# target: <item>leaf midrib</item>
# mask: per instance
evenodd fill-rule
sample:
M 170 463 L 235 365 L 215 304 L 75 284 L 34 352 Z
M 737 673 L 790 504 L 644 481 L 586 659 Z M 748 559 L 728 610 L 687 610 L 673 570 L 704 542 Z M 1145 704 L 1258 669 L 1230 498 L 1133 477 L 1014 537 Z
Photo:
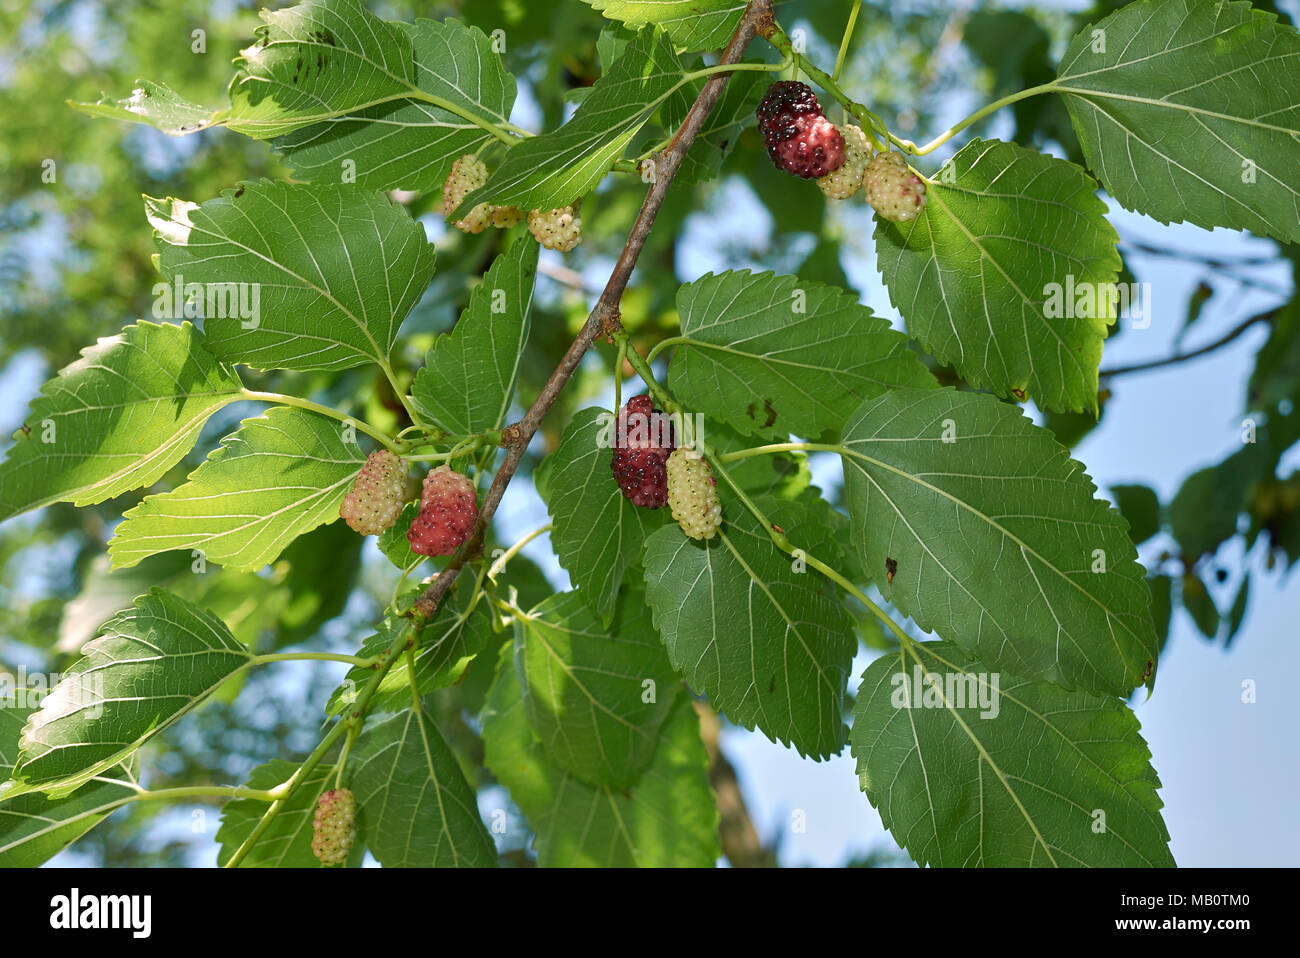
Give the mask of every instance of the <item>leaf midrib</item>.
M 945 708 L 951 715 L 955 723 L 960 726 L 980 755 L 997 777 L 1020 812 L 1054 867 L 1058 867 L 1050 848 L 1032 817 L 1007 779 L 1000 767 L 946 697 L 941 684 L 936 690 L 943 701 Z M 918 664 L 926 674 L 930 674 L 915 648 L 908 648 Z M 905 661 L 905 654 L 900 651 L 900 659 Z M 981 815 L 981 828 L 983 819 Z
M 1161 99 L 1087 88 L 1066 86 L 1058 83 L 1050 87 L 1058 93 L 1074 95 L 1084 99 L 1095 97 L 1133 102 L 1153 107 L 1175 110 L 1198 116 L 1203 116 L 1284 134 L 1294 138 L 1300 135 L 1300 130 L 1287 128 L 1279 125 L 1259 122 L 1255 120 Z

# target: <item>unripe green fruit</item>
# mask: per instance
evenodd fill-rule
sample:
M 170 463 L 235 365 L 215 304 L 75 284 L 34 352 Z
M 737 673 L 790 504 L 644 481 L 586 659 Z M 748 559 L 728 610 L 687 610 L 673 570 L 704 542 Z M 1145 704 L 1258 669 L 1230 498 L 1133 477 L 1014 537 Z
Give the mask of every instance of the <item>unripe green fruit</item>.
M 673 518 L 677 520 L 684 534 L 693 539 L 706 540 L 714 537 L 721 522 L 721 505 L 711 467 L 697 452 L 687 448 L 677 448 L 667 459 L 667 482 L 668 502 Z

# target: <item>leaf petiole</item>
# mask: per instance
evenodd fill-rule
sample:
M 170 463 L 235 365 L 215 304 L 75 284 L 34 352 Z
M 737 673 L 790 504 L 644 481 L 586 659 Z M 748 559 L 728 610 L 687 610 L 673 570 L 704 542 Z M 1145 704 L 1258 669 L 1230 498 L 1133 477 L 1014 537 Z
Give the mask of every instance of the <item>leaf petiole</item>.
M 854 4 L 844 31 L 832 75 L 832 79 L 838 82 L 861 8 L 861 0 L 854 0 Z
M 345 662 L 358 667 L 367 668 L 371 667 L 376 663 L 376 659 L 341 654 L 318 652 L 286 652 L 258 655 L 253 657 L 250 664 L 258 665 L 282 661 L 316 660 L 325 661 Z
M 275 800 L 270 790 L 251 789 L 244 786 L 225 786 L 207 785 L 205 786 L 187 786 L 153 790 L 138 787 L 132 801 L 168 801 L 185 798 L 212 797 L 234 799 L 250 799 L 268 802 Z
M 1033 96 L 1054 91 L 1057 84 L 1055 80 L 1001 98 L 979 109 L 924 145 L 918 146 L 910 140 L 893 139 L 897 145 L 915 155 L 927 155 L 950 140 L 956 134 L 1003 107 Z
M 548 523 L 529 533 L 511 546 L 501 555 L 495 559 L 487 571 L 486 576 L 495 585 L 496 577 L 506 565 L 522 548 L 535 539 L 551 531 L 552 525 Z
M 646 357 L 646 362 L 651 365 L 657 356 L 664 350 L 677 345 L 688 344 L 694 342 L 689 336 L 679 336 L 666 338 L 657 343 L 649 352 Z
M 402 451 L 392 438 L 382 431 L 357 417 L 346 414 L 337 409 L 302 398 L 280 393 L 257 391 L 244 388 L 238 393 L 243 399 L 284 405 L 298 408 L 317 413 L 344 423 L 351 423 L 356 428 L 370 436 L 395 453 Z

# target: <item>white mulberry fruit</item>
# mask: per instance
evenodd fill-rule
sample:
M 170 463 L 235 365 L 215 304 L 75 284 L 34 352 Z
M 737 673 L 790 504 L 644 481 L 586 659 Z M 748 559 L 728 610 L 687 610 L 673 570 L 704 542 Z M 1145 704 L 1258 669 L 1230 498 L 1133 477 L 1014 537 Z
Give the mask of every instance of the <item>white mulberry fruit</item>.
M 443 214 L 446 219 L 457 209 L 466 196 L 486 183 L 488 178 L 488 169 L 477 157 L 467 153 L 455 161 L 443 187 Z M 492 218 L 491 208 L 486 204 L 478 204 L 462 219 L 455 221 L 454 225 L 464 233 L 477 234 L 488 226 Z
M 841 134 L 825 117 L 821 105 L 812 89 L 802 82 L 788 80 L 772 83 L 756 110 L 760 130 L 770 158 L 779 169 L 805 179 L 818 179 L 838 169 L 845 163 L 845 142 Z
M 894 222 L 908 222 L 916 218 L 927 202 L 925 182 L 909 169 L 903 156 L 896 152 L 880 152 L 872 159 L 867 168 L 864 180 L 867 201 L 882 218 Z
M 420 511 L 413 521 L 407 534 L 411 549 L 418 554 L 431 556 L 451 554 L 470 537 L 478 517 L 475 489 L 468 477 L 443 465 L 429 471 L 423 482 Z
M 721 505 L 711 467 L 697 452 L 684 447 L 675 450 L 667 459 L 667 497 L 672 516 L 679 524 L 684 534 L 692 539 L 706 540 L 714 537 L 721 522 Z
M 491 222 L 494 227 L 503 229 L 515 226 L 523 220 L 523 212 L 514 206 L 491 206 Z
M 640 507 L 654 509 L 663 507 L 667 502 L 667 475 L 664 464 L 677 443 L 671 418 L 656 408 L 648 394 L 631 398 L 619 412 L 611 462 L 612 472 L 624 496 Z
M 582 222 L 580 217 L 571 205 L 561 208 L 542 210 L 532 210 L 528 215 L 528 225 L 531 233 L 541 245 L 549 249 L 565 252 L 572 250 L 580 242 L 582 233 Z
M 355 479 L 351 489 L 340 506 L 339 514 L 352 529 L 362 535 L 377 535 L 393 525 L 401 511 L 406 497 L 407 464 L 403 459 L 386 448 L 371 453 Z
M 865 174 L 872 157 L 872 150 L 865 133 L 859 126 L 847 125 L 839 130 L 845 142 L 845 161 L 838 169 L 815 180 L 825 196 L 832 199 L 842 200 L 850 198 L 862 188 Z

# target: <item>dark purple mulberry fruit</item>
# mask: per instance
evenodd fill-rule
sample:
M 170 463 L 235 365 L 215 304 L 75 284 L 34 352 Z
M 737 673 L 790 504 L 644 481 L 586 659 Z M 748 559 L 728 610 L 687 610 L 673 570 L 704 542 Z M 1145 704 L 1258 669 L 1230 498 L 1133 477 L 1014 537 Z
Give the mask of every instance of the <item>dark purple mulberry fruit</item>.
M 638 506 L 654 509 L 666 506 L 668 497 L 666 461 L 676 445 L 671 418 L 654 407 L 652 400 L 646 395 L 631 398 L 618 416 L 612 461 L 612 471 L 624 496 Z
M 769 156 L 778 168 L 802 178 L 817 179 L 838 170 L 844 163 L 846 157 L 844 137 L 826 118 L 814 92 L 806 84 L 796 81 L 780 81 L 771 85 L 757 109 L 759 125 Z

